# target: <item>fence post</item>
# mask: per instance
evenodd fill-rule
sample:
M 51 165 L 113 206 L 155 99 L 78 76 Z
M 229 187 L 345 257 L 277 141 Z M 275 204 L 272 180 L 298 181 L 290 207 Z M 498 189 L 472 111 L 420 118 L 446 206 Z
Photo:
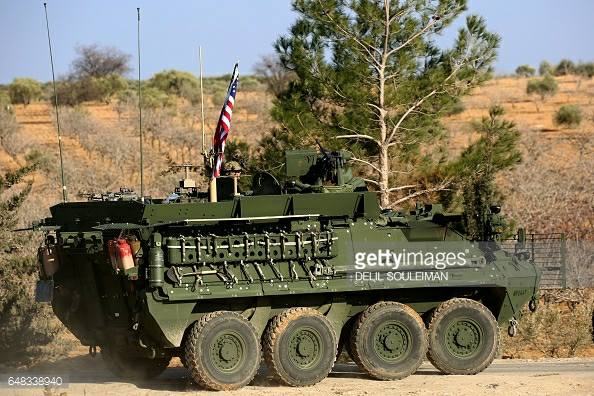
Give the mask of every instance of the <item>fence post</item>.
M 561 248 L 560 246 L 561 254 L 562 265 L 563 285 L 563 289 L 567 288 L 567 269 L 566 256 L 567 258 L 566 251 L 566 243 L 565 234 L 563 233 L 560 238 Z

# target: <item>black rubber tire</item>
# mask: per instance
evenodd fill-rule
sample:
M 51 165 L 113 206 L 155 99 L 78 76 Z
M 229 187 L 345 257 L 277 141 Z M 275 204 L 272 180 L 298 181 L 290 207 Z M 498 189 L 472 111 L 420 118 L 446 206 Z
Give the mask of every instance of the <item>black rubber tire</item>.
M 171 357 L 150 359 L 145 357 L 138 357 L 130 354 L 123 350 L 113 347 L 105 345 L 100 347 L 101 351 L 101 356 L 107 367 L 113 374 L 122 379 L 145 380 L 156 377 L 162 373 L 168 367 Z
M 353 359 L 362 370 L 372 377 L 381 380 L 397 380 L 407 377 L 417 371 L 427 353 L 427 338 L 424 324 L 418 313 L 408 306 L 397 302 L 384 301 L 371 305 L 359 315 L 352 329 L 350 341 Z M 402 356 L 397 358 L 383 357 L 375 350 L 374 345 L 382 335 L 374 333 L 388 322 L 391 326 L 390 335 L 399 332 L 402 337 L 409 339 Z
M 250 383 L 257 373 L 261 359 L 261 350 L 260 341 L 254 326 L 240 314 L 228 311 L 216 311 L 205 315 L 191 326 L 184 345 L 185 362 L 191 377 L 198 385 L 211 390 L 232 390 L 240 388 Z M 217 337 L 224 331 L 233 331 L 233 337 L 239 341 L 242 354 L 232 371 L 227 372 L 216 367 L 213 362 L 212 349 Z
M 482 304 L 474 300 L 462 298 L 454 298 L 440 304 L 433 313 L 429 324 L 428 333 L 429 346 L 427 356 L 429 360 L 437 369 L 446 374 L 467 375 L 477 374 L 489 366 L 497 354 L 499 346 L 499 327 L 491 311 Z M 467 357 L 457 356 L 448 349 L 446 340 L 448 328 L 456 319 L 471 320 L 476 328 L 482 333 L 481 338 L 482 345 L 474 352 Z
M 297 387 L 314 385 L 326 377 L 332 369 L 337 355 L 337 336 L 329 320 L 318 311 L 311 308 L 299 307 L 288 309 L 273 318 L 266 329 L 263 339 L 264 358 L 269 368 L 278 381 L 286 385 Z M 291 337 L 295 331 L 305 330 L 314 334 L 322 352 L 319 357 L 308 368 L 300 367 L 290 359 L 289 353 Z

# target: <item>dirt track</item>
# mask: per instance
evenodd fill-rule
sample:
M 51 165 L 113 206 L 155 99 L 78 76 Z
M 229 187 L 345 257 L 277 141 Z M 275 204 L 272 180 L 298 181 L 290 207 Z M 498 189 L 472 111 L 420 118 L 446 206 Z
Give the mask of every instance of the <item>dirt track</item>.
M 443 376 L 428 363 L 424 363 L 416 374 L 403 380 L 394 382 L 373 381 L 360 372 L 354 364 L 337 364 L 329 377 L 315 386 L 307 388 L 293 388 L 281 387 L 274 383 L 263 368 L 251 385 L 235 392 L 216 393 L 220 395 L 256 395 L 260 396 L 285 395 L 358 395 L 413 394 L 450 395 L 470 394 L 474 396 L 485 394 L 527 394 L 551 394 L 594 395 L 594 358 L 576 358 L 570 359 L 517 360 L 497 360 L 484 372 L 475 376 Z M 178 394 L 209 394 L 196 386 L 189 380 L 185 369 L 181 367 L 170 367 L 160 376 L 154 380 L 135 384 L 123 382 L 107 371 L 99 357 L 93 359 L 89 356 L 77 356 L 61 360 L 51 366 L 36 368 L 35 373 L 42 372 L 69 376 L 70 384 L 68 388 L 58 390 L 48 394 L 59 395 L 64 391 L 69 395 L 155 395 Z M 14 395 L 26 394 L 42 395 L 42 389 L 19 390 L 0 387 L 0 394 Z

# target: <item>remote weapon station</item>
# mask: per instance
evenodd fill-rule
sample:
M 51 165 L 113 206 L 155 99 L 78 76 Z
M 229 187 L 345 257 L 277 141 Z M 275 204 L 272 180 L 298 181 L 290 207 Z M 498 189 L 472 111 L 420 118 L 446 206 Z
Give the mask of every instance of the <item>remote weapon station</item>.
M 321 148 L 321 154 L 314 150 L 286 151 L 283 184 L 266 172 L 254 173 L 251 191 L 242 191 L 236 186 L 240 169 L 229 163 L 217 169 L 218 154 L 211 156 L 211 166 L 222 175 L 212 179 L 209 190 L 201 193 L 187 177 L 168 199 L 153 199 L 130 192 L 93 196 L 87 202 L 63 202 L 51 207 L 51 215 L 35 227 L 47 233 L 39 252 L 41 278 L 37 295 L 50 301 L 56 315 L 93 355 L 98 347 L 109 369 L 123 378 L 149 378 L 159 375 L 177 355 L 197 383 L 214 391 L 244 387 L 255 377 L 262 358 L 280 383 L 292 386 L 309 386 L 327 377 L 343 347 L 364 373 L 381 380 L 401 379 L 415 372 L 425 356 L 444 374 L 475 374 L 485 369 L 493 361 L 499 347 L 499 325 L 513 334 L 524 304 L 535 310 L 540 273 L 528 256 L 521 231 L 514 251 L 503 251 L 498 242 L 499 208 L 494 206 L 488 214 L 484 241 L 476 242 L 466 238 L 460 214 L 446 214 L 440 205 L 420 205 L 408 213 L 380 209 L 376 195 L 349 170 L 349 155 L 346 151 L 329 152 Z

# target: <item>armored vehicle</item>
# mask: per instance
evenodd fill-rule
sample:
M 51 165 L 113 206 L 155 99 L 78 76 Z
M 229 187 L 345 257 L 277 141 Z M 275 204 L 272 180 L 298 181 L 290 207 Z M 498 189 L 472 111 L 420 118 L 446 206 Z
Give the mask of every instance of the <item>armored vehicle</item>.
M 286 151 L 283 184 L 267 172 L 254 173 L 251 190 L 242 192 L 237 185 L 237 173 L 217 178 L 217 202 L 210 201 L 208 192 L 199 192 L 192 181 L 185 180 L 167 200 L 136 197 L 131 192 L 94 196 L 87 202 L 60 203 L 51 208 L 51 215 L 36 226 L 47 233 L 40 251 L 40 291 L 49 290 L 54 313 L 93 354 L 98 346 L 108 368 L 123 378 L 148 378 L 160 374 L 177 355 L 197 383 L 211 390 L 230 390 L 249 384 L 256 374 L 262 359 L 281 384 L 306 387 L 326 378 L 343 347 L 364 373 L 381 380 L 401 379 L 415 372 L 425 356 L 444 374 L 476 374 L 493 361 L 499 345 L 499 325 L 512 331 L 525 303 L 535 308 L 540 274 L 526 253 L 521 232 L 514 251 L 503 251 L 497 241 L 500 216 L 496 205 L 488 212 L 484 241 L 471 241 L 465 236 L 462 215 L 446 213 L 440 205 L 419 205 L 408 213 L 380 209 L 376 194 L 348 169 L 348 152 Z

